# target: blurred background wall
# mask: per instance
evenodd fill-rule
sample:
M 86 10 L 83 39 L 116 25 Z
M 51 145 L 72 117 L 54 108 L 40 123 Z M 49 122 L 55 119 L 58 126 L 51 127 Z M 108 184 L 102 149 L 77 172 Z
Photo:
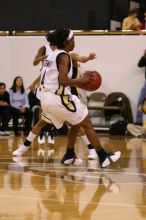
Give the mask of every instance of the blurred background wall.
M 126 94 L 129 98 L 131 103 L 134 116 L 135 116 L 136 107 L 139 94 L 140 90 L 144 83 L 144 68 L 139 68 L 137 65 L 139 59 L 143 53 L 146 45 L 145 35 L 132 36 L 128 35 L 118 36 L 99 36 L 95 35 L 90 36 L 87 35 L 83 36 L 75 36 L 76 45 L 74 51 L 82 55 L 89 55 L 89 53 L 94 52 L 97 54 L 97 59 L 81 65 L 81 71 L 89 69 L 95 69 L 101 73 L 103 81 L 99 91 L 102 91 L 108 94 L 112 92 L 122 92 Z M 12 84 L 15 76 L 19 75 L 23 77 L 25 88 L 27 88 L 32 82 L 40 73 L 41 64 L 34 67 L 32 63 L 35 55 L 39 47 L 47 43 L 47 42 L 44 36 L 25 36 L 27 37 L 21 36 L 7 37 L 0 37 L 0 43 L 1 47 L 0 54 L 1 59 L 0 62 L 1 68 L 0 79 L 6 83 L 8 90 Z
M 0 13 L 0 30 L 10 30 L 8 31 L 17 30 L 42 30 L 55 29 L 61 27 L 68 27 L 72 29 L 82 29 L 86 30 L 99 29 L 111 29 L 111 20 L 113 21 L 121 22 L 124 17 L 128 15 L 129 8 L 131 7 L 132 3 L 136 3 L 140 9 L 140 17 L 142 20 L 142 15 L 145 10 L 146 12 L 146 0 L 136 0 L 132 1 L 126 0 L 92 0 L 88 1 L 82 0 L 76 0 L 72 1 L 66 0 L 43 0 L 39 1 L 33 0 L 24 0 L 26 1 L 15 0 L 11 1 L 7 0 L 1 0 Z

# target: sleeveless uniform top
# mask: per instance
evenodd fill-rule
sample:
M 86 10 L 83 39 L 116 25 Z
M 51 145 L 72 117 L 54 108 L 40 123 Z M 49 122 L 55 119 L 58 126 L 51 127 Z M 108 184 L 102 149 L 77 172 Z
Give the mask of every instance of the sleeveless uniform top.
M 52 50 L 50 46 L 48 45 L 44 45 L 45 49 L 45 55 L 47 55 L 47 57 L 44 61 L 43 59 L 42 65 L 42 69 L 44 66 L 47 66 L 47 63 L 48 57 L 50 53 L 51 51 L 52 53 Z
M 59 84 L 59 78 L 58 63 L 58 59 L 60 54 L 65 53 L 67 54 L 66 51 L 62 50 L 57 50 L 57 49 L 55 50 L 50 52 L 48 56 L 44 65 L 43 66 L 41 73 L 41 85 L 45 91 L 50 91 L 58 95 L 69 95 L 71 94 L 70 87 L 68 86 L 65 87 Z M 68 73 L 68 77 L 71 78 L 72 78 L 72 63 L 70 58 L 69 56 L 70 63 L 69 61 Z
M 52 50 L 50 46 L 48 45 L 44 45 L 44 46 L 46 50 L 45 55 L 47 55 L 47 57 Z

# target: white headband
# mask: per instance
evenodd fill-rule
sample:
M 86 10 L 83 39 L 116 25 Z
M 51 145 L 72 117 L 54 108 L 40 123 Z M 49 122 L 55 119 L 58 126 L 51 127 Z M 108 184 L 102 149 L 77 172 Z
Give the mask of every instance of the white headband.
M 70 40 L 73 36 L 73 31 L 71 29 L 67 38 L 67 40 Z
M 49 33 L 51 33 L 55 32 L 55 30 L 50 30 Z

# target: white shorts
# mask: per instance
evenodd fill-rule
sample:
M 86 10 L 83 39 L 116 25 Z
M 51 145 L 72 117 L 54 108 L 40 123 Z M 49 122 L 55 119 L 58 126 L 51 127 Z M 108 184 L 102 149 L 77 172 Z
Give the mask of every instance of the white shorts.
M 49 123 L 50 123 L 50 119 L 56 128 L 61 128 L 63 125 L 65 121 L 71 124 L 71 125 L 75 125 L 78 124 L 83 121 L 83 120 L 88 114 L 88 110 L 86 106 L 82 103 L 78 97 L 74 95 L 68 96 L 63 96 L 61 99 L 61 96 L 59 96 L 48 91 L 44 92 L 43 91 L 41 95 L 41 99 L 42 115 L 42 119 Z

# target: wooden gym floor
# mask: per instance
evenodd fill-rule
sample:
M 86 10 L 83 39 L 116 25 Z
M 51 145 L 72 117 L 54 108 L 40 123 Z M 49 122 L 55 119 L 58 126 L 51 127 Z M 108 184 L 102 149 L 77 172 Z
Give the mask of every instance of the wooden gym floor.
M 54 145 L 55 153 L 50 156 L 52 152 L 47 144 L 40 146 L 36 139 L 28 152 L 27 156 L 19 157 L 12 157 L 12 152 L 17 146 L 23 142 L 25 136 L 15 137 L 11 135 L 8 137 L 0 137 L 0 220 L 88 220 L 141 220 L 146 219 L 146 139 L 127 137 L 112 137 L 105 134 L 100 134 L 99 138 L 105 149 L 113 151 L 119 150 L 123 153 L 120 161 L 114 164 L 107 169 L 100 169 L 97 161 L 87 161 L 87 149 L 79 137 L 75 146 L 77 154 L 83 159 L 83 164 L 79 167 L 70 166 L 66 167 L 61 166 L 59 162 L 65 151 L 66 141 L 66 136 L 56 136 Z

